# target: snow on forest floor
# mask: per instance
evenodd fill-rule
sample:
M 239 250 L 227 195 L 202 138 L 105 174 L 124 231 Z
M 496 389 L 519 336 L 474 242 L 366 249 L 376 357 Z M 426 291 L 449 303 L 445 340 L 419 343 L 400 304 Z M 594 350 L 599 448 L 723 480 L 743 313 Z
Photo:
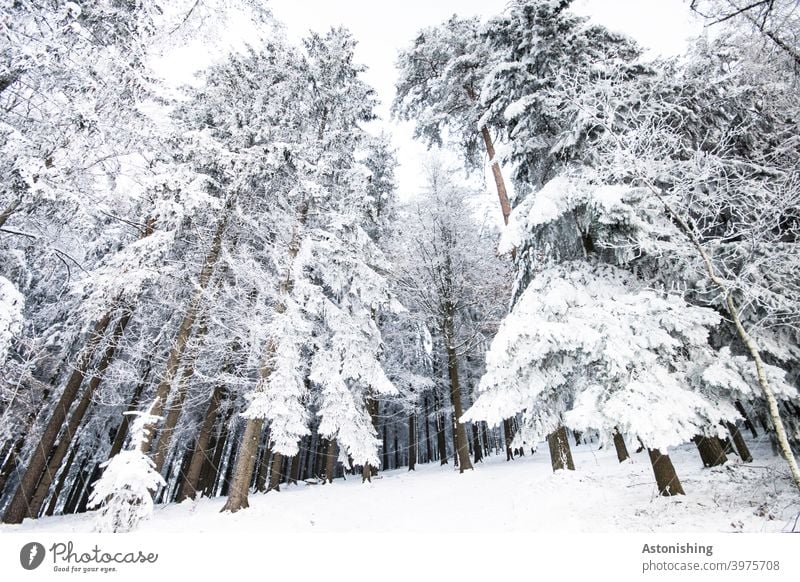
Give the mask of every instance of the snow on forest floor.
M 670 498 L 658 497 L 647 453 L 633 454 L 633 460 L 619 465 L 612 447 L 599 451 L 596 444 L 572 447 L 577 471 L 552 472 L 546 446 L 540 446 L 539 452 L 507 463 L 502 456 L 491 456 L 474 471 L 459 475 L 451 465 L 421 464 L 415 472 L 400 469 L 385 472 L 371 484 L 362 484 L 358 475 L 336 480 L 333 485 L 284 486 L 282 492 L 250 495 L 250 509 L 233 514 L 220 514 L 224 497 L 157 506 L 152 517 L 139 526 L 139 532 L 270 532 L 411 531 L 645 532 L 765 532 L 800 531 L 800 497 L 792 487 L 783 460 L 773 454 L 767 440 L 750 442 L 755 459 L 751 464 L 742 464 L 734 454 L 726 465 L 710 469 L 703 468 L 696 450 L 691 444 L 669 451 L 687 495 Z M 0 532 L 92 532 L 94 516 L 90 514 L 29 520 L 18 526 L 0 526 Z

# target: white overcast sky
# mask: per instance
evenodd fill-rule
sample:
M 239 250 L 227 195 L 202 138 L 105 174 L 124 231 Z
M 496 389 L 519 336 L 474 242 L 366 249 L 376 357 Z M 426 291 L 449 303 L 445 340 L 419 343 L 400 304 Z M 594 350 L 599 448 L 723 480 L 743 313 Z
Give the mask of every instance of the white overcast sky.
M 389 122 L 389 106 L 393 97 L 396 74 L 394 66 L 397 53 L 411 42 L 420 28 L 437 24 L 453 15 L 490 17 L 503 11 L 508 0 L 404 0 L 400 1 L 350 0 L 269 0 L 268 4 L 278 21 L 284 22 L 289 39 L 300 40 L 310 29 L 322 32 L 333 26 L 343 25 L 350 29 L 358 41 L 357 56 L 360 62 L 368 66 L 366 79 L 377 91 L 382 103 L 379 112 L 388 131 L 392 134 L 400 163 L 398 176 L 401 198 L 413 197 L 424 185 L 419 167 L 426 154 L 426 148 L 412 141 L 410 124 L 398 125 Z M 588 16 L 611 29 L 630 35 L 655 54 L 676 54 L 685 47 L 687 38 L 701 32 L 701 25 L 691 16 L 688 0 L 576 0 L 572 7 L 574 11 Z M 164 70 L 174 78 L 176 69 L 184 73 L 193 68 L 190 61 L 198 62 L 196 47 L 187 47 L 165 59 Z M 247 38 L 248 31 L 229 31 L 228 38 L 239 39 Z

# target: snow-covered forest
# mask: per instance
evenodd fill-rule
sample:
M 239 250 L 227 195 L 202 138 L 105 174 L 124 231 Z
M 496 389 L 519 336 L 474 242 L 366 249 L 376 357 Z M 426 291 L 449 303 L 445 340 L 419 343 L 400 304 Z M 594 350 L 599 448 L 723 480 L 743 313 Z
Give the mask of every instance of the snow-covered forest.
M 508 521 L 486 512 L 488 526 L 520 525 L 543 506 L 607 505 L 619 528 L 692 527 L 789 531 L 800 513 L 800 6 L 796 0 L 686 0 L 685 9 L 706 26 L 681 55 L 655 57 L 637 42 L 572 11 L 572 0 L 513 0 L 489 18 L 455 16 L 412 35 L 395 58 L 396 94 L 377 94 L 357 56 L 358 38 L 343 26 L 311 32 L 294 41 L 264 1 L 255 0 L 8 0 L 0 2 L 0 518 L 10 532 L 20 525 L 120 532 L 146 527 L 163 515 L 180 531 L 184 507 L 203 504 L 214 511 L 213 528 L 234 530 L 231 514 L 266 501 L 288 524 L 307 507 L 336 507 L 363 528 L 384 529 L 388 514 L 424 527 L 451 495 L 462 507 L 500 495 L 515 501 Z M 211 46 L 246 21 L 259 40 L 216 56 L 185 85 L 159 75 L 159 59 L 200 38 Z M 396 142 L 378 118 L 381 102 L 431 151 L 414 169 L 425 188 L 405 193 L 399 183 Z M 529 526 L 583 529 L 567 508 Z

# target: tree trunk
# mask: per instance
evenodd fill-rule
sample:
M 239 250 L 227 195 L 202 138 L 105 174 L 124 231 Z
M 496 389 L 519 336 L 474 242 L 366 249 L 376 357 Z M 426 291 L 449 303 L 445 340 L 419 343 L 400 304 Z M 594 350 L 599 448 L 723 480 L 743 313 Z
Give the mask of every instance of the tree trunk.
M 187 498 L 195 499 L 198 492 L 201 472 L 206 461 L 212 452 L 209 446 L 214 425 L 225 389 L 223 385 L 218 384 L 212 393 L 201 427 L 197 437 L 191 459 L 186 473 L 186 477 L 181 488 L 178 498 L 179 502 Z
M 416 411 L 412 410 L 409 416 L 408 427 L 408 463 L 409 471 L 414 471 L 417 459 L 417 446 L 416 423 Z
M 195 366 L 198 350 L 202 347 L 207 328 L 206 323 L 202 321 L 196 334 L 197 342 L 192 353 L 185 364 L 178 388 L 172 400 L 169 404 L 167 415 L 159 432 L 153 457 L 156 472 L 161 473 L 172 442 L 174 431 L 183 410 L 183 406 L 191 380 L 195 372 Z
M 430 413 L 427 394 L 424 400 L 424 409 L 425 431 L 426 454 L 426 458 L 425 462 L 428 463 L 432 461 L 433 455 L 430 432 Z
M 63 434 L 56 448 L 52 451 L 45 471 L 28 504 L 27 516 L 33 518 L 37 517 L 41 509 L 53 480 L 58 472 L 75 437 L 107 368 L 113 360 L 118 343 L 131 317 L 132 312 L 128 311 L 121 316 L 116 326 L 93 375 L 78 404 L 70 417 Z
M 617 456 L 620 463 L 630 458 L 624 439 L 618 428 L 615 427 L 613 435 L 613 440 L 616 451 Z
M 46 467 L 50 453 L 54 446 L 71 406 L 75 399 L 88 368 L 91 364 L 98 346 L 108 326 L 114 312 L 113 308 L 105 313 L 95 324 L 86 345 L 78 357 L 75 368 L 68 380 L 64 390 L 54 408 L 42 434 L 37 443 L 24 473 L 7 508 L 3 517 L 3 522 L 11 524 L 21 523 L 28 514 L 29 501 L 33 495 Z
M 379 401 L 375 398 L 371 396 L 367 397 L 366 406 L 367 410 L 377 434 L 378 423 Z M 362 483 L 366 481 L 371 482 L 371 477 L 377 475 L 377 468 L 367 464 L 362 468 Z
M 88 460 L 87 458 L 83 458 L 76 473 L 76 476 L 73 482 L 62 513 L 66 515 L 75 513 L 78 505 L 85 481 L 89 473 L 85 469 Z
M 746 428 L 751 431 L 753 438 L 757 438 L 759 436 L 754 423 L 750 419 L 743 405 L 738 399 L 735 403 L 736 408 L 743 418 L 745 423 Z
M 229 496 L 221 512 L 229 511 L 233 513 L 239 510 L 249 507 L 248 496 L 248 491 L 254 467 L 264 421 L 260 419 L 248 419 L 240 448 L 234 476 L 229 491 Z
M 437 395 L 435 398 L 436 415 L 437 446 L 440 463 L 440 465 L 447 465 L 448 463 L 447 447 L 445 429 L 445 423 L 444 412 L 441 406 L 441 402 Z
M 329 440 L 326 455 L 326 459 L 325 478 L 328 483 L 332 483 L 334 478 L 334 474 L 337 456 L 337 445 L 335 440 Z
M 507 461 L 510 461 L 514 459 L 514 455 L 513 450 L 511 446 L 513 439 L 513 430 L 511 420 L 507 418 L 503 420 L 503 427 Z
M 301 449 L 292 459 L 290 471 L 290 476 L 288 484 L 297 484 L 299 479 L 299 475 L 301 466 L 301 455 L 302 451 Z
M 448 360 L 448 371 L 450 380 L 451 396 L 454 408 L 455 444 L 458 457 L 459 472 L 462 473 L 466 470 L 473 468 L 470 458 L 465 425 L 459 420 L 463 414 L 461 398 L 461 391 L 458 368 L 458 359 L 454 344 L 455 340 L 453 326 L 454 309 L 450 306 L 446 311 L 444 326 L 446 349 Z
M 68 478 L 71 467 L 77 452 L 78 446 L 73 446 L 61 472 L 55 489 L 52 495 L 49 503 L 45 511 L 45 516 L 53 516 L 59 498 Z
M 269 482 L 267 491 L 280 491 L 280 487 L 281 473 L 283 461 L 283 455 L 276 451 L 273 456 Z
M 742 461 L 746 463 L 752 462 L 753 458 L 745 441 L 735 423 L 728 422 L 727 427 L 730 433 L 738 454 Z
M 552 468 L 554 472 L 561 469 L 575 470 L 568 439 L 566 428 L 561 424 L 554 432 L 550 433 L 547 437 L 550 452 Z
M 653 469 L 660 496 L 686 495 L 684 491 L 670 458 L 667 454 L 663 454 L 657 449 L 647 449 Z
M 221 470 L 222 460 L 230 432 L 230 413 L 222 419 L 219 429 L 213 443 L 209 443 L 209 449 L 213 448 L 213 456 L 210 462 L 204 461 L 200 480 L 198 484 L 198 491 L 202 491 L 204 496 L 209 497 L 213 496 L 216 490 L 215 487 Z
M 269 474 L 268 470 L 271 456 L 272 456 L 272 450 L 270 442 L 270 437 L 269 430 L 267 428 L 265 442 L 262 448 L 261 458 L 261 462 L 258 469 L 255 481 L 255 490 L 261 492 L 266 492 L 267 480 Z
M 474 463 L 482 462 L 484 454 L 481 444 L 480 439 L 479 430 L 475 422 L 472 425 L 473 442 L 474 458 Z
M 712 467 L 724 464 L 727 460 L 725 453 L 718 439 L 714 438 L 698 435 L 693 438 L 693 441 L 696 445 L 700 454 L 703 463 L 705 467 Z

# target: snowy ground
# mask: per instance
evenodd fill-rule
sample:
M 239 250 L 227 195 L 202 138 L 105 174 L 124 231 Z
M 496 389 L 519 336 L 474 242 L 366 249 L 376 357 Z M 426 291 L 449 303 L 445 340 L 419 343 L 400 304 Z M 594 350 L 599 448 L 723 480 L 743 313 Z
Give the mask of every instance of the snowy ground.
M 421 465 L 415 473 L 404 470 L 388 471 L 370 484 L 362 485 L 358 477 L 337 480 L 333 485 L 305 485 L 285 487 L 280 493 L 250 495 L 250 509 L 233 514 L 219 514 L 225 499 L 209 499 L 157 507 L 152 518 L 140 525 L 141 532 L 243 532 L 419 531 L 642 532 L 765 532 L 800 531 L 800 496 L 793 490 L 781 459 L 773 455 L 767 442 L 750 442 L 756 461 L 744 466 L 734 455 L 724 467 L 704 469 L 693 445 L 669 451 L 687 495 L 671 498 L 657 497 L 652 472 L 646 453 L 635 454 L 632 461 L 618 465 L 613 449 L 597 450 L 597 445 L 583 445 L 573 449 L 577 471 L 552 473 L 546 446 L 540 447 L 539 452 L 508 463 L 500 456 L 493 456 L 473 471 L 460 475 L 451 466 Z M 0 525 L 0 532 L 92 532 L 94 516 L 90 514 L 30 520 L 19 526 Z

